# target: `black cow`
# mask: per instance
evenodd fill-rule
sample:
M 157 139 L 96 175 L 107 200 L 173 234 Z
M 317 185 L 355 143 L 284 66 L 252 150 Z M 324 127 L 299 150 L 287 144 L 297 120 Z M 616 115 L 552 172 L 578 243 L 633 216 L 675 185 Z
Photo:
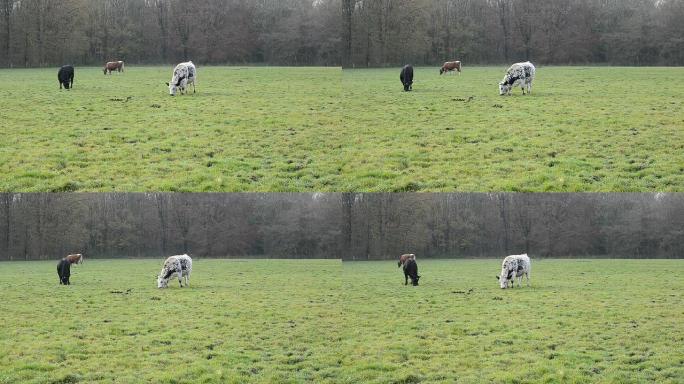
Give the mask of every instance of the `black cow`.
M 413 67 L 410 65 L 406 65 L 401 69 L 400 79 L 404 87 L 405 92 L 406 91 L 411 91 L 412 89 L 413 77 Z
M 71 65 L 66 65 L 61 67 L 58 73 L 58 78 L 60 85 L 61 90 L 63 85 L 65 89 L 73 88 L 74 72 L 74 67 Z
M 408 259 L 404 264 L 403 269 L 405 277 L 405 285 L 409 284 L 408 283 L 408 278 L 411 277 L 412 285 L 416 286 L 418 285 L 418 281 L 420 277 L 418 274 L 418 268 L 415 259 Z
M 70 270 L 71 262 L 69 262 L 66 258 L 62 258 L 64 259 L 61 259 L 57 266 L 57 270 L 59 277 L 60 281 L 60 285 L 62 284 L 66 285 L 70 285 L 69 279 L 70 277 Z

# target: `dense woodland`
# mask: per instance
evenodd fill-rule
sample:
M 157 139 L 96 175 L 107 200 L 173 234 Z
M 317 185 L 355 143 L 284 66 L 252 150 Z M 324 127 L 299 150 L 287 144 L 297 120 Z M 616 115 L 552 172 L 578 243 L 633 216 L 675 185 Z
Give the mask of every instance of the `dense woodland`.
M 530 60 L 538 64 L 574 64 L 601 63 L 623 65 L 684 65 L 684 0 L 342 0 L 344 13 L 345 52 L 351 52 L 351 57 L 346 64 L 354 66 L 372 66 L 395 65 L 403 63 L 434 64 L 450 59 L 462 60 L 465 64 L 502 63 Z
M 57 259 L 69 253 L 80 252 L 88 258 L 119 258 L 158 257 L 186 252 L 196 257 L 329 258 L 351 260 L 392 259 L 403 253 L 415 253 L 421 258 L 497 257 L 525 252 L 536 258 L 555 257 L 679 258 L 684 256 L 684 194 L 522 194 L 500 193 L 408 194 L 358 194 L 354 193 L 306 194 L 180 194 L 166 193 L 20 194 L 0 193 L 0 260 Z
M 140 64 L 171 63 L 189 59 L 201 64 L 213 63 L 217 64 L 258 63 L 289 65 L 336 65 L 340 62 L 339 47 L 342 32 L 338 29 L 340 9 L 338 0 L 305 1 L 299 0 L 0 0 L 0 19 L 1 62 L 6 66 L 22 67 L 53 66 L 68 63 L 74 64 L 97 65 L 110 60 L 120 60 Z
M 574 64 L 597 63 L 628 65 L 684 65 L 684 0 L 0 0 L 0 65 L 11 67 L 57 66 L 62 64 L 95 65 L 114 59 L 137 64 L 171 63 L 189 59 L 201 64 L 233 64 L 383 66 L 404 64 L 433 65 L 449 59 L 459 59 L 468 65 L 532 60 L 538 64 Z

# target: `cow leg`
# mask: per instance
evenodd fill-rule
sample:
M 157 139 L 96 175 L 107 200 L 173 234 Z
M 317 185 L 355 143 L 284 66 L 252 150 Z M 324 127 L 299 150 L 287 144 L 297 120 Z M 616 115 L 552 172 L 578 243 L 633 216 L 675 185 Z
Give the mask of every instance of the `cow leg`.
M 408 283 L 408 274 L 405 273 L 405 285 L 409 284 Z

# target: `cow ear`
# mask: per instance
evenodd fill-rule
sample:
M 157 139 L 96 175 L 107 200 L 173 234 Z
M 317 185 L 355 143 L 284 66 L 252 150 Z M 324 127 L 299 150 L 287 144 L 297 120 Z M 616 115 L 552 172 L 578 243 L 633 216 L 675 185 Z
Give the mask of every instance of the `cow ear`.
M 497 275 L 496 278 L 498 280 L 501 278 Z
M 168 86 L 169 86 L 169 83 L 168 82 L 164 83 Z

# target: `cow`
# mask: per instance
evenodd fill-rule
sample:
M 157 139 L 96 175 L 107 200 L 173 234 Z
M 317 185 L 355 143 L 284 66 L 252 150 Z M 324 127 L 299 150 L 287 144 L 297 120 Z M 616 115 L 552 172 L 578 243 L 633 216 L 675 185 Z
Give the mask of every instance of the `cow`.
M 527 62 L 515 63 L 507 70 L 503 79 L 499 84 L 499 91 L 500 95 L 510 95 L 512 90 L 517 82 L 521 86 L 523 95 L 525 95 L 525 91 L 527 88 L 527 93 L 531 94 L 532 82 L 535 76 L 535 68 L 533 64 L 528 61 Z
M 417 264 L 414 258 L 409 258 L 403 265 L 403 270 L 405 277 L 405 285 L 409 284 L 408 283 L 408 278 L 410 277 L 413 286 L 418 286 L 418 281 L 420 277 L 418 274 L 418 269 Z
M 182 277 L 185 277 L 185 283 L 186 287 L 189 286 L 189 279 L 192 269 L 192 259 L 186 254 L 181 255 L 169 256 L 165 261 L 162 269 L 160 273 L 157 277 L 157 284 L 158 288 L 166 288 L 171 277 L 176 273 L 181 289 L 183 286 L 182 281 Z
M 530 286 L 530 282 L 531 264 L 530 259 L 527 254 L 522 254 L 520 255 L 512 255 L 508 256 L 503 260 L 501 270 L 500 276 L 496 276 L 499 281 L 501 290 L 509 287 L 509 283 L 511 288 L 514 288 L 515 278 L 518 277 L 518 287 L 522 286 L 522 279 L 525 275 L 527 279 L 527 285 Z
M 404 254 L 400 256 L 398 263 L 398 267 L 401 267 L 407 260 L 411 259 L 415 260 L 415 254 Z
M 111 62 L 107 62 L 104 67 L 103 70 L 105 76 L 108 72 L 111 76 L 113 70 L 115 70 L 119 72 L 124 72 L 124 61 L 115 61 Z
M 57 266 L 57 271 L 60 281 L 60 285 L 70 285 L 70 266 L 75 263 L 79 264 L 83 262 L 83 258 L 81 254 L 71 254 L 60 260 Z
M 413 67 L 410 65 L 405 65 L 402 69 L 400 75 L 400 79 L 403 85 L 404 89 L 404 91 L 411 91 L 412 89 L 413 77 Z
M 452 72 L 456 70 L 460 76 L 461 72 L 461 62 L 459 61 L 449 61 L 444 63 L 440 69 L 440 75 L 447 72 Z
M 196 74 L 196 68 L 192 61 L 187 61 L 189 62 L 184 62 L 177 65 L 174 70 L 171 82 L 166 83 L 169 88 L 169 93 L 171 96 L 175 96 L 177 90 L 180 90 L 181 94 L 186 93 L 186 90 L 189 84 L 193 84 L 193 93 L 197 92 L 195 88 Z
M 58 80 L 60 84 L 60 88 L 61 90 L 63 85 L 66 90 L 73 88 L 74 72 L 74 67 L 71 65 L 64 65 L 59 69 L 58 74 Z
M 82 264 L 84 260 L 84 257 L 80 253 L 78 254 L 70 254 L 66 256 L 66 259 L 72 264 L 76 263 L 77 264 Z

